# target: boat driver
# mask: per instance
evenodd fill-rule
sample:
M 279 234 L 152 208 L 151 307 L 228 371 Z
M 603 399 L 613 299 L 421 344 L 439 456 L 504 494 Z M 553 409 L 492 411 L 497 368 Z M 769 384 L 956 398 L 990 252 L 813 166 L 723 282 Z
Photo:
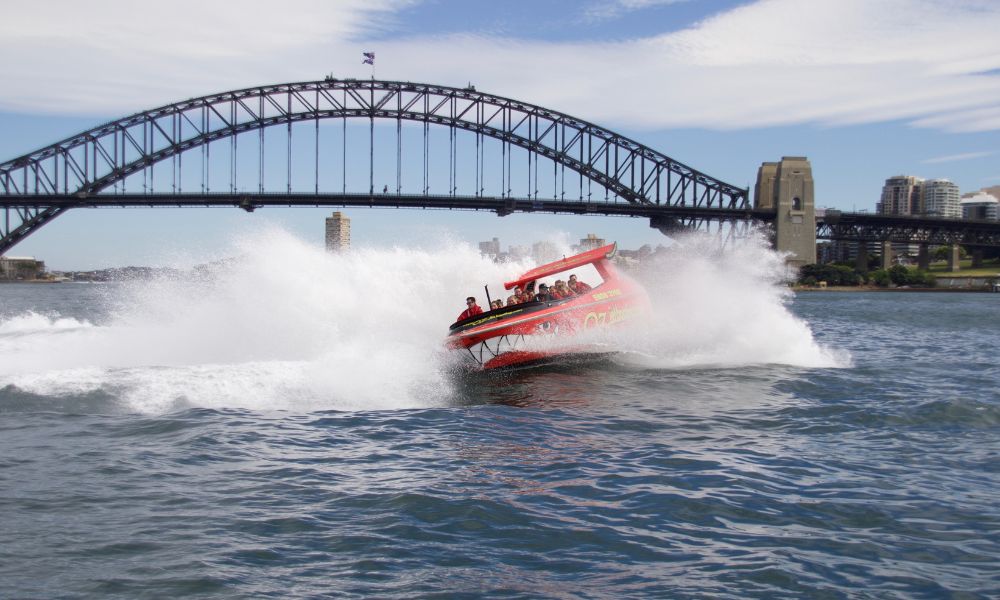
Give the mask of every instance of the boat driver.
M 475 315 L 482 314 L 483 312 L 482 308 L 477 305 L 475 297 L 468 297 L 466 301 L 468 307 L 459 316 L 456 321 L 460 321 Z

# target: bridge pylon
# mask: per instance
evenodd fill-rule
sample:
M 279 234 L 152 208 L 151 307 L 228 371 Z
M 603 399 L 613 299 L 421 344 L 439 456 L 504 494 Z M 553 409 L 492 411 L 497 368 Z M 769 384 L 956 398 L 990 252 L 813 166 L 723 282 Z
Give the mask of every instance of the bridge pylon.
M 775 211 L 774 230 L 775 228 L 774 245 L 778 251 L 788 253 L 787 262 L 790 266 L 798 268 L 804 265 L 816 263 L 816 228 L 814 188 L 811 165 L 806 157 L 785 156 L 778 162 L 765 162 L 760 166 L 755 187 L 754 209 Z

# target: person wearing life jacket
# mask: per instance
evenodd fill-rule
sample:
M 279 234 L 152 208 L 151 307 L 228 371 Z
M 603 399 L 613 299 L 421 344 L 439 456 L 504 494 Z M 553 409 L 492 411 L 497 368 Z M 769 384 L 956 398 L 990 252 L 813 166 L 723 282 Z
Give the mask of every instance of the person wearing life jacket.
M 577 276 L 574 274 L 569 276 L 568 288 L 576 294 L 581 294 L 591 290 L 593 288 L 587 284 L 583 282 L 578 281 Z
M 466 301 L 468 307 L 459 316 L 456 321 L 460 321 L 475 315 L 482 314 L 483 312 L 482 308 L 477 305 L 475 297 L 468 297 Z

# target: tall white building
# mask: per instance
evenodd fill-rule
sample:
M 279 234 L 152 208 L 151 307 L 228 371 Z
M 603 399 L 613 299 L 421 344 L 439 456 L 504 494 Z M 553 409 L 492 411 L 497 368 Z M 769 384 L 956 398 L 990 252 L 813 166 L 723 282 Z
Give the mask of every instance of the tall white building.
M 912 176 L 901 175 L 888 178 L 883 186 L 881 198 L 877 208 L 878 213 L 888 215 L 917 215 L 923 212 L 921 188 L 924 181 L 923 178 Z
M 962 209 L 960 203 L 960 194 L 958 186 L 954 183 L 946 179 L 933 179 L 922 182 L 923 213 L 931 217 L 956 218 L 962 218 Z
M 333 213 L 332 216 L 325 220 L 326 227 L 325 234 L 325 240 L 326 250 L 330 252 L 338 252 L 345 251 L 350 249 L 350 219 L 338 211 Z

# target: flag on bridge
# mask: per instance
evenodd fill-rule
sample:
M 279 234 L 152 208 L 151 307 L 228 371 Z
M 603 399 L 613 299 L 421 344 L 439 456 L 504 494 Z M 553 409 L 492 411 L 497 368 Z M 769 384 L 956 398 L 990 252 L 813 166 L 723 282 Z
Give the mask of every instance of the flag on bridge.
M 363 64 L 368 64 L 374 66 L 375 54 L 374 52 L 363 52 L 364 59 L 363 60 Z

